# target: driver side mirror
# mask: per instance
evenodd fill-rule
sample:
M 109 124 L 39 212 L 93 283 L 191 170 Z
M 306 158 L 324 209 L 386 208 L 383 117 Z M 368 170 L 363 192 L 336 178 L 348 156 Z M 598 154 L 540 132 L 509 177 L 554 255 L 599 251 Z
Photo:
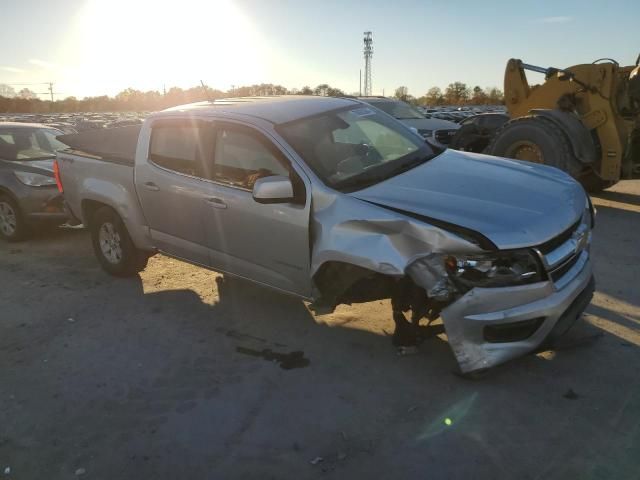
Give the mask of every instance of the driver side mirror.
M 293 202 L 294 199 L 293 185 L 289 177 L 283 176 L 269 176 L 258 179 L 255 183 L 253 189 L 253 198 L 257 203 L 268 204 Z

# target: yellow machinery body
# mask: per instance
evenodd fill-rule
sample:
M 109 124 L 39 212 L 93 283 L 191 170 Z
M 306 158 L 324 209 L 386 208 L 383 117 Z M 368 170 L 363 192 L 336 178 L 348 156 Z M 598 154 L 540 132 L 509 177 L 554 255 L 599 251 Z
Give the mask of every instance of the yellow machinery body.
M 613 62 L 576 65 L 562 70 L 550 69 L 541 85 L 529 85 L 522 62 L 516 59 L 510 59 L 505 72 L 504 86 L 506 107 L 512 119 L 527 116 L 534 109 L 557 109 L 562 98 L 571 98 L 571 109 L 580 119 L 583 125 L 590 131 L 600 158 L 596 160 L 593 170 L 602 180 L 614 182 L 620 180 L 623 170 L 623 161 L 630 133 L 634 127 L 633 109 L 629 102 L 626 90 L 628 77 L 636 66 L 622 67 Z

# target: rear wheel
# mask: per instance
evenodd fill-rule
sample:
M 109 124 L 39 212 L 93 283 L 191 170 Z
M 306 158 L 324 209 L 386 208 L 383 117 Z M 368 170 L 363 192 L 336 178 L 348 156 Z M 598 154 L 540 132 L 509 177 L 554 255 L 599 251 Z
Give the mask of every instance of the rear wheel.
M 136 275 L 146 267 L 148 255 L 135 247 L 122 220 L 114 210 L 108 207 L 102 207 L 95 213 L 90 222 L 90 227 L 94 251 L 103 269 L 112 275 L 124 277 Z
M 488 148 L 488 152 L 492 155 L 510 158 L 548 165 L 558 168 L 568 173 L 579 181 L 584 167 L 573 155 L 571 145 L 568 138 L 556 125 L 546 118 L 535 116 L 528 116 L 509 121 L 499 130 Z
M 4 195 L 0 195 L 0 236 L 10 242 L 15 242 L 20 241 L 26 238 L 29 232 L 28 226 L 26 223 L 18 205 L 13 198 L 3 194 Z

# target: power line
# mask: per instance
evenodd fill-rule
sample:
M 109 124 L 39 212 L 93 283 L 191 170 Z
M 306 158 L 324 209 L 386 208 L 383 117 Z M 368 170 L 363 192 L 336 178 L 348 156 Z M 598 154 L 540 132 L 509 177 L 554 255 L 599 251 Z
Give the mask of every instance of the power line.
M 49 86 L 46 93 L 39 93 L 33 92 L 37 95 L 50 95 L 51 102 L 55 101 L 54 100 L 54 95 L 60 95 L 61 93 L 53 91 L 53 87 L 54 83 L 52 82 L 33 82 L 29 83 L 6 83 L 3 85 L 14 86 L 28 86 L 45 85 Z

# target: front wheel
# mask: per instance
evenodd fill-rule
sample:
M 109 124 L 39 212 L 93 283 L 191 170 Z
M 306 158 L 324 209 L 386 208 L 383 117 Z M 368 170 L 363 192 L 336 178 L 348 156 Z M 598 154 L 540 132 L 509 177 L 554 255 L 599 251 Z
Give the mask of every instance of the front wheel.
M 142 251 L 136 248 L 131 239 L 124 223 L 118 214 L 112 209 L 108 207 L 102 207 L 95 213 L 90 222 L 91 235 L 94 251 L 103 269 L 113 276 L 127 277 L 136 275 L 146 267 L 148 256 Z
M 17 202 L 7 195 L 0 195 L 0 236 L 9 242 L 17 242 L 25 239 L 29 233 L 29 229 L 26 223 L 18 205 Z

